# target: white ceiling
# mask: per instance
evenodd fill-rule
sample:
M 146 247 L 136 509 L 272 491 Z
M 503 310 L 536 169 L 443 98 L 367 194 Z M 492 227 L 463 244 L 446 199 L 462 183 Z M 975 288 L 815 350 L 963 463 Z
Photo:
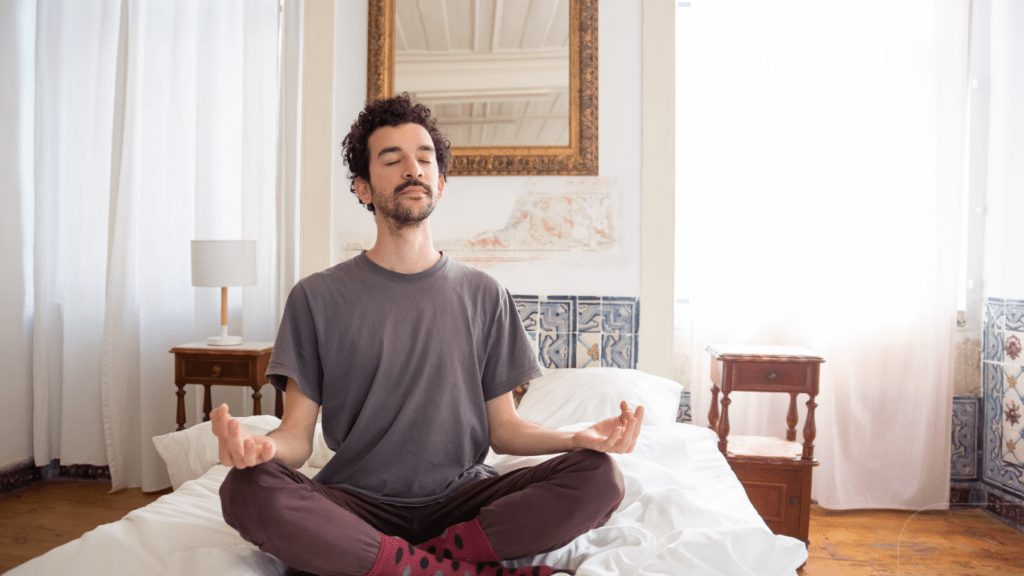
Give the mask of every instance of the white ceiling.
M 396 0 L 396 39 L 395 88 L 430 106 L 454 146 L 504 145 L 568 145 L 569 83 L 568 56 L 569 34 L 569 0 Z

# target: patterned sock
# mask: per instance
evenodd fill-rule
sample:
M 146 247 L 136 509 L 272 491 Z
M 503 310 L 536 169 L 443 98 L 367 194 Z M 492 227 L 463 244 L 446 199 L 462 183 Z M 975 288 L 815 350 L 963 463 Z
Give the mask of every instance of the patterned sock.
M 573 574 L 573 572 L 544 566 L 537 566 L 521 568 L 507 568 L 496 562 L 480 563 L 446 559 L 441 556 L 435 556 L 410 544 L 402 539 L 381 534 L 381 547 L 374 565 L 367 576 L 550 576 L 557 573 Z
M 437 555 L 450 560 L 467 560 L 475 562 L 495 562 L 499 560 L 481 527 L 477 517 L 472 520 L 464 523 L 454 525 L 445 530 L 440 536 L 417 545 L 417 547 L 433 555 Z

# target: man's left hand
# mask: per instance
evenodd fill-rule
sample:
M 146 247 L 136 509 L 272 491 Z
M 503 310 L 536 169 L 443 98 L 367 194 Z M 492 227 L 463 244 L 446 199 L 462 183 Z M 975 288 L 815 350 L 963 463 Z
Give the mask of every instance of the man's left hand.
M 641 429 L 644 410 L 642 406 L 633 409 L 624 401 L 620 404 L 621 414 L 604 420 L 576 433 L 573 437 L 573 442 L 576 447 L 583 449 L 589 449 L 602 452 L 622 454 L 632 452 Z

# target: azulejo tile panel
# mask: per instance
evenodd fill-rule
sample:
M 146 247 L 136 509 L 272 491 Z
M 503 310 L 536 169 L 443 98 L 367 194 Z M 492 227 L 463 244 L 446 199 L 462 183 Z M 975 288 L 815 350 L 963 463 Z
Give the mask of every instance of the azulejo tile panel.
M 525 295 L 513 295 L 517 308 L 528 334 L 536 341 L 539 361 L 547 368 L 576 368 L 594 366 L 636 368 L 638 355 L 639 302 L 637 298 L 564 295 L 547 296 Z
M 1004 327 L 1006 330 L 1019 331 L 1024 331 L 1024 301 L 1010 300 L 1004 302 L 1005 306 Z
M 1022 397 L 1024 393 L 1024 370 L 1017 366 L 1009 365 L 1003 365 L 1003 387 L 1001 412 L 1002 442 L 1002 458 L 1008 464 L 1024 469 L 1024 412 Z
M 692 423 L 691 402 L 690 392 L 684 390 L 681 394 L 680 403 L 677 415 L 677 422 Z
M 983 329 L 984 346 L 983 355 L 983 429 L 982 472 L 983 480 L 996 485 L 1024 501 L 1024 325 L 1024 301 L 995 298 L 989 298 L 985 303 L 985 323 Z
M 985 312 L 983 336 L 983 352 L 985 361 L 1002 362 L 1004 355 L 1004 343 L 1003 339 L 1005 310 L 1005 303 L 999 299 L 989 299 L 985 306 Z
M 953 399 L 952 443 L 951 460 L 951 480 L 955 482 L 975 481 L 980 479 L 980 470 L 978 466 L 978 459 L 980 452 L 980 427 L 981 397 L 959 396 Z

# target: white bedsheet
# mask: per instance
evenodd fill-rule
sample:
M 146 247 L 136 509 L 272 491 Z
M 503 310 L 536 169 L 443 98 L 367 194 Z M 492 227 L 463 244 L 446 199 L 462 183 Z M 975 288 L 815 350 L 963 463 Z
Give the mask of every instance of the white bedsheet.
M 627 493 L 621 506 L 607 524 L 550 553 L 509 563 L 519 566 L 535 563 L 569 565 L 581 576 L 790 575 L 808 558 L 803 542 L 770 533 L 746 497 L 745 492 L 716 447 L 716 438 L 709 430 L 681 423 L 668 427 L 645 427 L 633 454 L 615 456 L 625 477 Z M 218 465 L 196 480 L 189 481 L 173 492 L 111 524 L 104 525 L 7 573 L 13 576 L 71 574 L 86 576 L 133 575 L 182 575 L 283 574 L 286 566 L 244 541 L 222 519 L 217 491 L 228 469 Z M 503 471 L 535 463 L 545 458 L 492 457 L 491 464 Z

